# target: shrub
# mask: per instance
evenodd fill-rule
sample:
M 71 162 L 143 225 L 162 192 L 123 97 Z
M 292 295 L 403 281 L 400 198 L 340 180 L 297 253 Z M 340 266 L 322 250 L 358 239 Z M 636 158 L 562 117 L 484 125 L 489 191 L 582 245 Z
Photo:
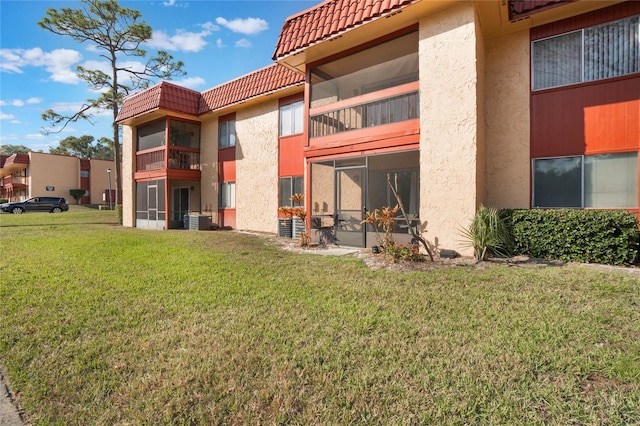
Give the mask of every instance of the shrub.
M 9 199 L 8 201 L 8 198 L 0 198 L 0 204 L 7 203 L 8 203 Z
M 536 210 L 515 210 L 505 211 L 509 218 L 508 222 L 514 242 L 515 253 L 546 259 L 554 259 L 587 263 L 597 263 L 617 265 L 637 263 L 639 259 L 640 241 L 639 219 L 630 212 L 619 210 L 576 210 L 570 209 Z
M 86 194 L 86 190 L 82 189 L 70 189 L 69 194 L 75 199 L 76 203 L 79 203 L 79 200 Z
M 503 217 L 503 212 L 493 208 L 481 206 L 477 212 L 472 222 L 469 227 L 461 231 L 462 236 L 469 247 L 473 247 L 476 259 L 481 260 L 485 260 L 487 256 L 493 256 L 504 257 L 509 256 L 512 252 L 513 244 L 511 235 L 507 225 Z
M 408 245 L 402 244 L 397 243 L 396 241 L 392 241 L 384 247 L 384 251 L 394 262 L 405 261 L 417 262 L 421 262 L 425 260 L 425 256 L 419 252 L 419 246 L 416 241 L 415 241 Z

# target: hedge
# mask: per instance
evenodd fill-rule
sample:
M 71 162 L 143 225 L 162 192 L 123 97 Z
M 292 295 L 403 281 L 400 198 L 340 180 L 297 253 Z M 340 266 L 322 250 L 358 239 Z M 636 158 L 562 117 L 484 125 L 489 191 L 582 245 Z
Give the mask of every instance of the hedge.
M 506 220 L 514 239 L 515 253 L 545 259 L 552 259 L 585 263 L 598 263 L 616 265 L 637 264 L 640 260 L 640 223 L 636 215 L 623 210 L 584 210 L 562 209 L 547 210 L 534 209 L 530 210 L 505 210 Z

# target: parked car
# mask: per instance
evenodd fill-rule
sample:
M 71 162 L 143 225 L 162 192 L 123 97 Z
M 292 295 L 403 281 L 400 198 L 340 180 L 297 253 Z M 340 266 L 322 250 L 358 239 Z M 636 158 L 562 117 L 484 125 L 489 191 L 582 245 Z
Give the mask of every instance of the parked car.
M 59 213 L 64 211 L 68 211 L 68 205 L 65 198 L 57 197 L 32 197 L 22 201 L 0 204 L 0 210 L 11 213 L 18 214 L 26 212 L 36 212 L 38 211 L 54 213 Z

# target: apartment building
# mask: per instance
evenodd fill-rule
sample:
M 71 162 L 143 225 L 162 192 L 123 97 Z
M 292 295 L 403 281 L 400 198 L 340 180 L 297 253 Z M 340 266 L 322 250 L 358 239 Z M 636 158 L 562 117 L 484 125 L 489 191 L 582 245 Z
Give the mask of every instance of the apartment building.
M 110 169 L 114 167 L 113 161 L 90 159 L 81 159 L 76 157 L 36 152 L 31 151 L 27 154 L 14 154 L 10 156 L 0 156 L 0 198 L 5 198 L 11 201 L 20 201 L 33 196 L 50 196 L 65 197 L 70 204 L 76 203 L 70 194 L 70 189 L 85 189 L 85 195 L 78 201 L 82 204 L 104 204 L 103 197 L 108 194 L 109 188 Z M 115 189 L 115 181 L 111 183 Z
M 223 227 L 277 233 L 279 206 L 286 205 L 291 194 L 304 191 L 308 230 L 314 235 L 328 232 L 340 244 L 366 248 L 376 243 L 374 233 L 361 222 L 366 211 L 396 204 L 386 179 L 396 182 L 411 225 L 419 228 L 435 249 L 469 250 L 461 246 L 460 229 L 468 225 L 480 204 L 503 208 L 620 208 L 638 212 L 638 152 L 640 148 L 640 1 L 551 0 L 465 1 L 453 0 L 327 0 L 286 19 L 275 48 L 273 65 L 201 93 L 164 82 L 126 99 L 117 121 L 124 125 L 123 201 L 125 226 L 177 229 L 185 211 L 199 211 Z M 404 219 L 397 226 L 399 239 L 409 236 Z

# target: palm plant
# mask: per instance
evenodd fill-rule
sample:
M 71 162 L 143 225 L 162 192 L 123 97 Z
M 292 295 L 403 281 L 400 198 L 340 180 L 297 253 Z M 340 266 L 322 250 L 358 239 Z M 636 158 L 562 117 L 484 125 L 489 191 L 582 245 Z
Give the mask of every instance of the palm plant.
M 466 242 L 468 247 L 473 247 L 475 256 L 477 260 L 485 260 L 489 255 L 499 257 L 507 257 L 511 255 L 513 248 L 513 242 L 511 234 L 499 210 L 495 208 L 480 206 L 472 222 L 468 228 L 461 230 L 461 234 Z

